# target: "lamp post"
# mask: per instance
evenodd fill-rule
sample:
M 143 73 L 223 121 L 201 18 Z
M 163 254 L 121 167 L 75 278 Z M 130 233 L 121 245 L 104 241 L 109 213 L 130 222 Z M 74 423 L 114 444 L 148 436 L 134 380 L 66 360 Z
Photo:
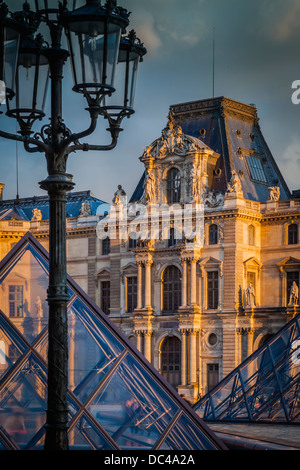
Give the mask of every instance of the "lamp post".
M 37 0 L 25 1 L 22 11 L 9 12 L 7 6 L 0 0 L 0 25 L 5 33 L 0 38 L 0 79 L 4 81 L 8 75 L 11 80 L 6 94 L 7 102 L 7 116 L 15 118 L 20 128 L 16 135 L 0 130 L 0 137 L 23 142 L 27 153 L 41 152 L 45 154 L 48 173 L 47 178 L 39 183 L 41 188 L 48 192 L 50 213 L 49 228 L 49 282 L 47 298 L 49 308 L 48 383 L 47 413 L 45 443 L 45 450 L 68 450 L 67 424 L 68 418 L 67 390 L 68 386 L 68 350 L 66 256 L 66 195 L 74 186 L 71 175 L 66 172 L 68 155 L 77 150 L 110 150 L 116 146 L 123 118 L 133 113 L 133 98 L 137 67 L 146 51 L 142 44 L 135 36 L 134 32 L 126 33 L 129 22 L 129 12 L 117 5 L 115 0 L 106 0 L 105 5 L 101 5 L 99 0 L 85 0 L 86 4 L 76 9 L 76 0 L 68 0 L 72 9 L 68 9 L 67 1 Z M 64 64 L 70 58 L 74 82 L 73 90 L 86 98 L 91 126 L 75 135 L 65 126 L 62 116 L 62 85 Z M 92 145 L 81 143 L 81 139 L 93 133 L 100 115 L 108 120 L 111 143 L 107 145 Z M 49 81 L 51 85 L 51 109 L 50 124 L 43 125 L 39 132 L 34 133 L 31 128 L 35 122 L 43 119 L 45 98 Z M 116 92 L 114 85 L 115 71 L 125 62 L 125 74 L 121 92 L 123 99 L 118 104 L 111 105 L 110 101 Z M 41 35 L 36 33 L 41 22 L 48 26 L 51 37 L 51 45 L 45 44 Z M 61 42 L 63 33 L 67 36 L 68 50 L 62 49 Z M 13 52 L 5 54 L 9 46 Z

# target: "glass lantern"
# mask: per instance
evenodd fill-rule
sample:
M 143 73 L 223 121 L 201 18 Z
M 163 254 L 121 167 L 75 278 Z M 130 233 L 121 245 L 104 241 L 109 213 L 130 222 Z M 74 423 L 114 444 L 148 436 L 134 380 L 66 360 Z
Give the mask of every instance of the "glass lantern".
M 128 35 L 122 37 L 120 43 L 116 79 L 115 85 L 117 90 L 110 96 L 105 96 L 103 108 L 108 111 L 111 116 L 117 116 L 120 114 L 128 116 L 134 112 L 133 108 L 135 95 L 137 77 L 139 65 L 146 53 L 146 49 L 137 37 L 135 31 L 131 30 Z
M 43 39 L 41 35 L 37 35 L 36 38 L 27 38 L 22 40 L 19 51 L 18 61 L 15 84 L 15 95 L 8 106 L 7 115 L 23 121 L 32 122 L 37 119 L 41 119 L 45 115 L 44 111 L 49 78 L 49 66 L 48 61 L 43 52 Z
M 119 46 L 121 34 L 128 24 L 128 14 L 127 10 L 116 6 L 114 0 L 108 0 L 104 7 L 96 0 L 87 0 L 85 5 L 63 16 L 62 21 L 65 27 L 68 43 L 73 74 L 74 84 L 73 90 L 84 94 L 89 104 L 99 104 L 101 99 L 105 94 L 114 92 L 114 80 L 119 51 Z

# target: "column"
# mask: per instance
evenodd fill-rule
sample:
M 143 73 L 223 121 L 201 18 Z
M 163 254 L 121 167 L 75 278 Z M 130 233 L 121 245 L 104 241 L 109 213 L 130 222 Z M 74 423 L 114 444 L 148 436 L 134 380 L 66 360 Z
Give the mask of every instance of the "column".
M 186 347 L 187 341 L 187 334 L 185 330 L 182 330 L 181 333 L 182 338 L 181 345 L 181 385 L 186 385 L 186 381 L 187 363 Z
M 147 331 L 144 333 L 145 341 L 145 349 L 144 354 L 147 360 L 151 363 L 151 341 L 152 331 Z
M 182 277 L 182 305 L 184 308 L 187 304 L 187 260 L 185 259 L 184 258 L 181 262 L 183 270 Z
M 196 348 L 197 342 L 197 331 L 195 330 L 191 330 L 190 335 L 190 384 L 192 384 L 196 383 L 197 379 L 197 346 Z
M 196 266 L 197 260 L 196 258 L 192 258 L 191 261 L 191 305 L 196 305 L 197 301 L 196 302 L 197 297 L 196 296 L 197 292 L 196 283 Z
M 137 309 L 141 309 L 142 307 L 142 264 L 141 262 L 137 262 L 138 269 L 137 290 Z
M 145 261 L 145 308 L 151 308 L 151 270 L 152 260 L 149 260 Z
M 137 338 L 137 348 L 141 353 L 142 351 L 142 333 L 139 331 L 136 332 Z

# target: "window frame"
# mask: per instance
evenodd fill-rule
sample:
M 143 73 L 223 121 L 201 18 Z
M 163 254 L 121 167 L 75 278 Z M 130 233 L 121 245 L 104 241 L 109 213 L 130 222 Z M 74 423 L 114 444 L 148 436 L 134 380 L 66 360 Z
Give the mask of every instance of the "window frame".
M 172 265 L 167 265 L 162 274 L 162 313 L 167 314 L 172 313 L 176 313 L 181 305 L 182 288 L 181 281 L 181 272 L 178 266 Z M 173 273 L 178 272 L 178 278 L 169 280 L 170 279 L 165 279 L 166 274 L 173 271 Z M 168 287 L 173 285 L 173 289 Z M 177 298 L 175 295 L 173 294 L 177 294 Z
M 181 174 L 179 169 L 175 167 L 168 169 L 168 171 L 166 177 L 166 193 L 167 203 L 171 204 L 180 203 L 181 197 Z M 176 176 L 171 176 L 176 173 Z

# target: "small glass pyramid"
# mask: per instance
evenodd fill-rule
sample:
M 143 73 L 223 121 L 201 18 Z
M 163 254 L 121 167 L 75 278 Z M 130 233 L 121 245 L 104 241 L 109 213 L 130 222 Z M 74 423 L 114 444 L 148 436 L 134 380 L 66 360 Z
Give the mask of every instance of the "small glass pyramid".
M 200 400 L 193 407 L 197 414 L 206 421 L 241 421 L 268 423 L 272 422 L 291 423 L 300 423 L 300 316 L 297 315 L 271 338 L 260 348 L 251 355 Z
M 125 449 L 152 450 L 223 450 L 225 446 L 189 406 L 181 398 L 114 325 L 76 284 L 72 279 L 68 277 L 69 300 L 68 306 L 69 358 L 69 450 L 121 450 Z M 31 234 L 27 233 L 0 263 L 0 449 L 22 450 L 43 449 L 47 401 L 47 338 L 48 308 L 46 301 L 48 281 L 48 254 Z

